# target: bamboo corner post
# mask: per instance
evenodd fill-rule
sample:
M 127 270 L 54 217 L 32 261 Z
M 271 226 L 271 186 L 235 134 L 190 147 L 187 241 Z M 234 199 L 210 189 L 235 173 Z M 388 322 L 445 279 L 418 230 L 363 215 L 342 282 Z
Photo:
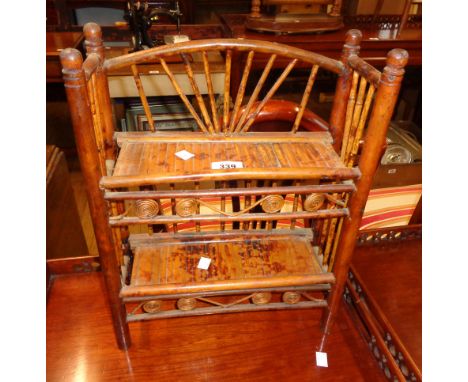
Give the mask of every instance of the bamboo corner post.
M 99 187 L 99 181 L 102 175 L 100 165 L 100 160 L 95 139 L 93 124 L 93 117 L 89 105 L 87 90 L 87 82 L 81 54 L 78 50 L 67 48 L 60 53 L 64 83 L 71 114 L 72 123 L 75 135 L 77 149 L 85 182 L 86 191 L 99 253 L 113 320 L 114 330 L 119 348 L 126 349 L 130 346 L 130 338 L 128 326 L 126 322 L 126 310 L 119 297 L 121 283 L 119 275 L 119 268 L 115 255 L 112 234 L 108 225 L 108 216 L 105 201 Z
M 362 175 L 356 184 L 356 192 L 351 199 L 349 206 L 349 216 L 344 220 L 343 231 L 337 250 L 337 256 L 334 268 L 336 283 L 329 296 L 329 304 L 322 323 L 323 335 L 319 348 L 321 352 L 324 348 L 326 340 L 338 310 L 344 290 L 362 216 L 373 179 L 373 175 L 380 160 L 381 148 L 385 142 L 388 128 L 398 96 L 404 73 L 404 68 L 408 61 L 408 53 L 401 49 L 393 49 L 388 53 L 385 67 L 382 74 L 376 95 L 375 106 L 371 114 L 359 166 Z
M 96 54 L 99 58 L 100 64 L 95 74 L 96 88 L 96 96 L 98 99 L 99 108 L 97 117 L 98 117 L 102 126 L 104 140 L 103 145 L 105 150 L 104 155 L 107 168 L 112 167 L 116 159 L 116 147 L 113 139 L 115 128 L 113 118 L 112 108 L 106 72 L 102 68 L 105 58 L 105 49 L 103 44 L 101 28 L 97 23 L 86 23 L 83 29 L 85 40 L 84 45 L 86 49 L 86 55 Z
M 352 29 L 347 32 L 340 60 L 344 66 L 344 68 L 338 79 L 329 123 L 330 123 L 330 131 L 334 140 L 333 147 L 339 154 L 341 147 L 345 123 L 347 104 L 351 88 L 353 71 L 349 65 L 348 61 L 351 56 L 358 55 L 360 50 L 360 44 L 362 37 L 362 33 L 356 29 Z

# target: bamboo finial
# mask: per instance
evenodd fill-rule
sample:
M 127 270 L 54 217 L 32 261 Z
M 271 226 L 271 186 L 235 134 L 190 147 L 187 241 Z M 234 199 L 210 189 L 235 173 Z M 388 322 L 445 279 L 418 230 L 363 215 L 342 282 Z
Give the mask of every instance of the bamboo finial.
M 60 52 L 60 60 L 62 65 L 65 70 L 81 70 L 83 59 L 81 53 L 77 49 L 71 48 L 66 48 Z
M 403 49 L 392 49 L 387 55 L 386 66 L 383 72 L 389 76 L 393 75 L 394 76 L 401 77 L 404 73 L 404 69 L 403 69 L 406 65 L 409 59 L 409 55 L 407 51 Z M 387 80 L 393 81 L 393 78 L 388 78 Z
M 102 38 L 102 31 L 99 25 L 93 22 L 89 22 L 84 25 L 83 30 L 85 38 L 84 44 L 86 48 L 87 55 L 94 53 L 98 54 L 102 61 L 104 58 L 104 48 Z
M 362 33 L 356 29 L 352 29 L 347 31 L 340 60 L 343 65 L 343 70 L 338 79 L 330 119 L 330 131 L 334 140 L 333 147 L 338 154 L 341 150 L 341 147 L 345 126 L 346 115 L 351 88 L 353 81 L 353 71 L 348 62 L 350 57 L 358 55 L 360 50 L 360 42 L 362 38 Z
M 362 34 L 360 30 L 354 29 L 350 29 L 346 34 L 345 45 L 344 43 L 342 55 L 348 57 L 352 55 L 356 55 L 359 54 L 360 47 L 360 43 L 362 38 Z

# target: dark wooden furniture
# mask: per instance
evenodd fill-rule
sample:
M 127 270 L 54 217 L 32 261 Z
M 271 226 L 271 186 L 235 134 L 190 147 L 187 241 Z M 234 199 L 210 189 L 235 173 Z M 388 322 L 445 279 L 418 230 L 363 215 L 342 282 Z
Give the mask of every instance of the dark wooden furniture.
M 420 67 L 422 63 L 422 28 L 408 28 L 404 30 L 397 36 L 399 21 L 392 18 L 378 19 L 373 23 L 373 15 L 364 17 L 360 16 L 345 20 L 345 28 L 335 31 L 316 34 L 304 34 L 274 35 L 274 41 L 280 43 L 321 54 L 334 59 L 340 59 L 342 48 L 342 42 L 345 38 L 347 30 L 355 28 L 361 30 L 362 34 L 360 45 L 360 57 L 378 68 L 385 66 L 387 51 L 396 48 L 405 49 L 409 55 L 408 65 Z M 251 39 L 265 41 L 273 41 L 271 33 L 261 33 L 249 30 L 245 27 L 247 15 L 243 14 L 221 14 L 220 18 L 223 28 L 225 37 L 234 38 Z M 240 53 L 233 62 L 232 73 L 232 83 L 231 88 L 235 90 L 239 86 L 242 72 L 247 58 L 245 53 Z M 266 63 L 264 60 L 254 60 L 252 70 L 262 70 Z M 284 68 L 287 64 L 287 60 L 282 60 L 280 56 L 274 63 L 274 68 Z
M 103 8 L 118 9 L 124 11 L 127 5 L 127 0 L 47 0 L 46 4 L 47 26 L 53 26 L 58 28 L 61 30 L 68 30 L 77 24 L 75 11 L 84 8 Z M 192 23 L 193 7 L 193 0 L 178 0 L 183 15 L 182 20 L 183 23 Z
M 231 39 L 202 40 L 165 46 L 105 60 L 100 28 L 91 22 L 85 26 L 87 57 L 84 62 L 78 50 L 66 49 L 61 54 L 65 85 L 97 240 L 119 348 L 128 348 L 130 341 L 128 322 L 192 315 L 275 309 L 324 308 L 323 335 L 318 348 L 323 349 L 341 300 L 364 206 L 382 150 L 388 125 L 395 105 L 408 56 L 404 50 L 389 51 L 386 67 L 382 73 L 358 57 L 361 32 L 349 30 L 340 61 L 277 43 Z M 144 107 L 147 103 L 138 67 L 152 61 L 159 62 L 182 100 L 197 122 L 200 132 L 158 132 L 157 120 L 149 132 L 115 134 L 106 77 L 108 71 L 130 65 Z M 256 118 L 297 63 L 309 69 L 301 103 L 295 105 L 288 132 L 255 132 Z M 301 123 L 318 70 L 336 72 L 338 79 L 332 113 L 324 131 L 320 123 L 307 129 Z M 207 55 L 209 51 L 223 52 L 226 61 L 223 99 L 218 105 L 213 91 Z M 182 92 L 166 58 L 178 54 L 185 63 L 186 73 L 195 96 L 195 107 Z M 229 102 L 232 60 L 238 52 L 246 52 L 247 60 L 236 96 Z M 252 94 L 245 94 L 245 87 L 253 61 L 259 59 L 267 63 Z M 205 83 L 195 82 L 189 55 L 200 51 L 204 57 Z M 262 88 L 277 57 L 290 61 L 268 91 Z M 196 265 L 205 257 L 212 262 L 206 270 Z M 185 160 L 178 157 L 184 150 L 193 155 Z M 131 234 L 133 227 L 143 228 L 145 233 Z M 201 97 L 201 87 L 208 88 L 208 97 Z M 365 142 L 361 150 L 361 140 L 366 126 Z M 147 109 L 148 121 L 154 120 Z
M 196 316 L 173 320 L 154 320 L 132 325 L 132 350 L 123 353 L 115 346 L 111 318 L 107 308 L 104 283 L 101 272 L 86 274 L 62 276 L 54 280 L 47 307 L 45 323 L 46 327 L 47 380 L 51 382 L 81 380 L 89 382 L 112 381 L 164 381 L 193 382 L 200 379 L 206 381 L 252 382 L 269 381 L 293 382 L 318 380 L 322 382 L 359 381 L 386 382 L 386 378 L 373 358 L 366 343 L 362 339 L 346 309 L 340 309 L 338 319 L 340 323 L 329 337 L 334 350 L 329 356 L 329 368 L 319 368 L 310 360 L 313 356 L 313 344 L 320 341 L 320 332 L 317 328 L 317 322 L 320 318 L 320 310 L 265 311 L 260 314 L 242 313 L 218 316 Z
M 404 6 L 402 12 L 400 21 L 398 26 L 398 30 L 397 34 L 399 35 L 403 29 L 405 29 L 407 25 L 410 14 L 411 7 L 414 5 L 417 9 L 416 14 L 421 16 L 422 12 L 422 0 L 405 0 Z M 374 12 L 374 19 L 380 15 L 384 0 L 377 0 Z
M 246 28 L 251 30 L 263 32 L 273 32 L 277 34 L 289 34 L 319 32 L 330 31 L 340 29 L 344 26 L 343 19 L 341 14 L 342 0 L 252 0 L 251 7 L 251 11 L 246 20 Z M 262 5 L 265 7 L 273 8 L 272 12 L 264 13 L 261 9 Z M 330 12 L 327 11 L 330 5 Z
M 384 66 L 387 52 L 391 49 L 398 48 L 405 49 L 409 54 L 408 65 L 420 66 L 422 62 L 422 27 L 407 28 L 403 30 L 400 35 L 396 37 L 399 21 L 391 17 L 379 19 L 372 23 L 373 15 L 345 18 L 345 28 L 340 30 L 325 33 L 315 34 L 277 35 L 273 38 L 271 34 L 254 32 L 246 29 L 245 25 L 247 14 L 220 14 L 220 20 L 224 29 L 224 36 L 230 38 L 241 38 L 268 41 L 273 41 L 324 55 L 331 58 L 337 59 L 341 56 L 342 42 L 345 38 L 347 30 L 355 28 L 361 30 L 362 34 L 360 56 L 375 66 Z M 238 65 L 243 68 L 243 60 Z M 254 62 L 254 66 L 263 64 Z
M 54 146 L 48 145 L 46 149 L 46 162 L 47 166 L 46 173 L 46 259 L 60 259 L 74 257 L 79 257 L 88 255 L 88 250 L 81 225 L 70 178 L 64 154 L 61 150 Z
M 345 290 L 345 298 L 357 327 L 361 332 L 375 358 L 388 380 L 409 381 L 422 381 L 422 258 L 421 237 L 414 236 L 410 239 L 388 245 L 392 240 L 382 240 L 379 245 L 370 245 L 366 243 L 356 249 Z M 391 233 L 387 230 L 387 237 Z M 387 287 L 392 284 L 392 288 Z
M 71 47 L 79 49 L 80 44 L 83 40 L 83 32 L 46 32 L 46 82 L 62 82 L 61 67 L 59 57 L 60 52 L 67 47 Z

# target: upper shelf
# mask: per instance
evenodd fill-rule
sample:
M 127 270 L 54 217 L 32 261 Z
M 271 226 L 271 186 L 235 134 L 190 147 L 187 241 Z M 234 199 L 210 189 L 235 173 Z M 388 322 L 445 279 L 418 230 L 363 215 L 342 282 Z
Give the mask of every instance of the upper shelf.
M 318 132 L 296 133 L 252 133 L 231 136 L 209 135 L 201 133 L 183 133 L 151 133 L 118 135 L 117 141 L 121 149 L 112 176 L 102 177 L 101 186 L 107 188 L 131 187 L 151 184 L 172 183 L 187 181 L 251 179 L 317 179 L 321 178 L 340 179 L 351 179 L 359 176 L 359 171 L 345 166 L 331 146 L 331 138 L 328 133 Z M 238 162 L 235 168 L 214 168 L 218 162 Z M 180 158 L 175 154 L 185 150 L 192 155 L 187 159 Z

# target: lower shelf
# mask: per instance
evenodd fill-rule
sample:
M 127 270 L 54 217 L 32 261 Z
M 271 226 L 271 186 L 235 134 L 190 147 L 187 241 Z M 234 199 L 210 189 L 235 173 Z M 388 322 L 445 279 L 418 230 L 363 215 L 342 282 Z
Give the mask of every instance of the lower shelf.
M 231 233 L 200 235 L 182 235 L 161 237 L 157 235 L 133 238 L 131 242 L 134 259 L 131 271 L 130 285 L 124 286 L 121 291 L 121 298 L 177 295 L 189 293 L 205 293 L 221 291 L 255 291 L 264 288 L 290 287 L 334 283 L 334 274 L 323 271 L 318 257 L 311 243 L 311 235 L 305 230 L 288 230 L 286 234 L 269 231 L 254 233 Z M 201 257 L 208 257 L 211 261 L 207 270 L 197 268 Z
M 283 294 L 283 302 L 271 297 L 275 293 L 267 292 L 260 292 L 241 297 L 237 296 L 229 302 L 220 303 L 219 299 L 208 297 L 182 298 L 175 301 L 153 300 L 145 302 L 141 302 L 132 306 L 127 305 L 129 312 L 127 316 L 127 322 L 132 322 L 150 320 L 164 318 L 172 318 L 188 316 L 195 316 L 232 313 L 258 311 L 277 310 L 300 309 L 323 308 L 328 307 L 327 300 L 323 298 L 323 294 L 318 296 L 309 296 L 310 291 L 296 292 L 290 291 Z

